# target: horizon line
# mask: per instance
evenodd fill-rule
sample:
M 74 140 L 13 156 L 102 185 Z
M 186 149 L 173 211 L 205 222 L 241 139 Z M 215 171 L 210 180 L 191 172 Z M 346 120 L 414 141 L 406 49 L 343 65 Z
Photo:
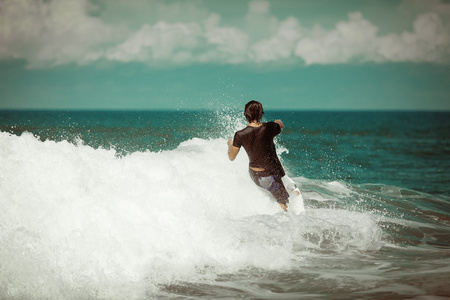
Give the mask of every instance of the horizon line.
M 0 108 L 0 112 L 9 112 L 7 111 L 16 112 L 205 112 L 228 111 L 233 111 L 240 110 L 240 108 L 212 109 L 207 108 L 189 109 L 177 109 L 163 108 L 147 109 L 125 108 L 121 109 L 81 108 L 73 109 L 75 108 Z M 265 112 L 444 112 L 450 112 L 450 109 L 265 109 Z

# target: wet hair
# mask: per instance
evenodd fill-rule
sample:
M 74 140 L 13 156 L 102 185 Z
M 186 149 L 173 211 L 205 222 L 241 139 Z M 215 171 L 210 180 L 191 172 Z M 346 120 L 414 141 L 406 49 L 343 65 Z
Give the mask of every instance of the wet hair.
M 260 102 L 254 100 L 250 100 L 245 106 L 245 108 L 244 115 L 248 122 L 256 121 L 260 121 L 264 113 L 262 105 Z

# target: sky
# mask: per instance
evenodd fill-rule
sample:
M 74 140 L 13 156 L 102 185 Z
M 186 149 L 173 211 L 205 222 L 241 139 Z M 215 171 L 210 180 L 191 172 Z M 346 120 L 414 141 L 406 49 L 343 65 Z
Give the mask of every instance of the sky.
M 172 0 L 0 0 L 0 109 L 127 110 L 191 110 L 241 107 L 252 98 L 262 102 L 266 110 L 417 110 L 450 111 L 450 1 L 442 0 Z

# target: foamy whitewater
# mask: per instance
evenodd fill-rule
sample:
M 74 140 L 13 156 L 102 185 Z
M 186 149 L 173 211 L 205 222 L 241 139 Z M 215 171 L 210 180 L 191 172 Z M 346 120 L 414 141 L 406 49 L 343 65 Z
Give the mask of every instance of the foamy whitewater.
M 450 272 L 449 219 L 444 210 L 449 207 L 445 197 L 431 197 L 424 193 L 382 184 L 351 184 L 341 180 L 310 179 L 302 176 L 292 178 L 302 191 L 307 211 L 299 215 L 282 212 L 279 205 L 263 190 L 254 185 L 248 175 L 248 160 L 244 152 L 232 163 L 226 157 L 227 145 L 225 138 L 189 138 L 172 149 L 155 151 L 137 151 L 119 156 L 115 149 L 94 148 L 82 142 L 42 140 L 27 132 L 17 135 L 0 131 L 0 299 L 104 299 L 231 298 L 290 299 L 308 298 L 333 299 L 377 298 L 381 296 L 394 299 L 429 299 L 420 296 L 448 296 L 450 291 L 445 282 Z M 416 199 L 428 199 L 424 207 Z

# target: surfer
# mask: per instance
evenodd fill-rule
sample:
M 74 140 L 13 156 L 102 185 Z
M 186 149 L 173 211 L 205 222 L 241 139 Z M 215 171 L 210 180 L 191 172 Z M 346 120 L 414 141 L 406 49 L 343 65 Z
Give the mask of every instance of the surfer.
M 262 105 L 260 102 L 252 100 L 246 104 L 244 114 L 249 124 L 246 128 L 236 132 L 233 139 L 228 139 L 228 156 L 231 161 L 235 160 L 242 145 L 247 152 L 249 159 L 249 172 L 252 179 L 257 185 L 271 192 L 284 211 L 287 211 L 287 204 L 289 201 L 289 195 L 281 179 L 285 174 L 284 170 L 277 155 L 275 146 L 273 141 L 274 137 L 280 133 L 284 126 L 281 120 L 276 120 L 273 122 L 262 123 L 261 120 L 264 113 Z

